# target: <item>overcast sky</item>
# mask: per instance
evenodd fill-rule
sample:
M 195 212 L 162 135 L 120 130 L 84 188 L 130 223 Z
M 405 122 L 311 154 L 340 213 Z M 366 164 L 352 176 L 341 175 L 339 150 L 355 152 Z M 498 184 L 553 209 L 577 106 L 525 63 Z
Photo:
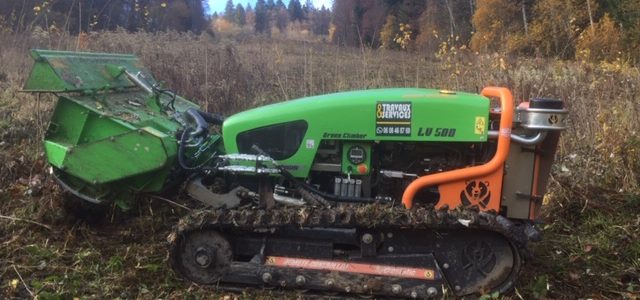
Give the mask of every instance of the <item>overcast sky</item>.
M 208 0 L 211 11 L 211 13 L 216 12 L 223 12 L 226 4 L 227 0 Z M 315 7 L 320 8 L 323 4 L 327 9 L 332 7 L 333 0 L 312 0 Z M 235 6 L 240 2 L 245 7 L 249 2 L 253 8 L 255 6 L 256 0 L 234 0 L 233 2 Z M 290 0 L 282 0 L 288 6 Z M 305 0 L 299 1 L 303 4 L 307 1 Z M 278 1 L 273 1 L 276 2 Z

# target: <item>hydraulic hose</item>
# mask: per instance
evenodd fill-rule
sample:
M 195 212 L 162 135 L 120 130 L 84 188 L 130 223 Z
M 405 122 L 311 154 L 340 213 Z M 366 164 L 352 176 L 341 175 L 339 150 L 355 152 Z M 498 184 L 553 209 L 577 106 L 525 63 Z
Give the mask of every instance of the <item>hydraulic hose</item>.
M 200 111 L 194 108 L 190 108 L 185 111 L 185 112 L 188 117 L 190 117 L 193 122 L 195 122 L 196 126 L 195 130 L 191 133 L 192 135 L 196 136 L 208 132 L 208 128 L 209 124 L 202 115 Z
M 224 117 L 222 115 L 211 113 L 206 112 L 199 110 L 197 110 L 198 114 L 208 123 L 214 125 L 222 125 L 224 121 Z
M 198 168 L 196 168 L 188 166 L 185 160 L 185 150 L 190 130 L 190 128 L 185 128 L 181 135 L 180 141 L 178 149 L 178 161 L 181 167 L 186 170 L 194 170 Z
M 187 164 L 185 160 L 185 150 L 189 135 L 196 136 L 208 134 L 208 130 L 209 124 L 220 125 L 223 123 L 224 119 L 221 115 L 204 112 L 194 108 L 189 108 L 183 113 L 195 123 L 195 128 L 191 128 L 189 127 L 185 128 L 181 135 L 178 151 L 178 161 L 181 167 L 186 170 L 195 170 L 200 169 L 203 165 L 192 167 Z

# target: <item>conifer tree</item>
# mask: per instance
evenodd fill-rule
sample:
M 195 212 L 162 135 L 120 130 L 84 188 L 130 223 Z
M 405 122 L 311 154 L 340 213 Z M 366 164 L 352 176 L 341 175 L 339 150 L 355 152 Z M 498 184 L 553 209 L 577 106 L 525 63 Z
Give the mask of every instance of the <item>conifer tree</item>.
M 288 7 L 289 14 L 291 21 L 300 21 L 304 20 L 304 13 L 301 4 L 299 0 L 291 0 Z
M 276 9 L 273 14 L 274 18 L 275 25 L 281 33 L 285 32 L 289 23 L 289 15 L 287 10 L 283 8 L 276 8 Z
M 276 5 L 274 1 L 275 0 L 267 0 L 266 5 L 267 10 L 271 11 L 275 9 Z
M 233 0 L 227 0 L 225 8 L 224 16 L 227 21 L 231 22 L 235 22 L 236 16 L 235 11 L 235 7 L 233 3 Z
M 311 15 L 315 10 L 315 8 L 312 1 L 310 0 L 306 0 L 303 6 L 302 5 L 303 14 L 305 19 L 309 19 Z
M 323 5 L 320 9 L 313 14 L 311 20 L 311 24 L 313 33 L 317 35 L 328 35 L 331 22 L 331 11 Z
M 266 5 L 264 0 L 258 0 L 255 7 L 255 31 L 258 33 L 265 33 L 269 34 L 270 27 L 269 22 L 269 17 Z
M 235 19 L 235 23 L 242 27 L 246 25 L 246 12 L 242 4 L 238 3 L 235 9 L 235 15 L 236 13 Z

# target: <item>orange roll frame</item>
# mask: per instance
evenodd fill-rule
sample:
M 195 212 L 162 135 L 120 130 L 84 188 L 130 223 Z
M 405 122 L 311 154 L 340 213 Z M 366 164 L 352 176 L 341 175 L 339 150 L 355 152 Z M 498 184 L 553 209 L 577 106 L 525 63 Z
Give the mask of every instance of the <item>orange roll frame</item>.
M 513 121 L 514 107 L 512 94 L 507 88 L 495 87 L 485 87 L 480 94 L 487 97 L 496 97 L 500 99 L 501 107 L 500 126 L 496 152 L 493 158 L 485 164 L 466 168 L 449 171 L 422 176 L 410 183 L 403 193 L 402 202 L 406 208 L 410 209 L 413 205 L 413 200 L 417 192 L 424 188 L 439 184 L 462 180 L 488 175 L 494 172 L 503 166 L 509 152 L 511 130 Z

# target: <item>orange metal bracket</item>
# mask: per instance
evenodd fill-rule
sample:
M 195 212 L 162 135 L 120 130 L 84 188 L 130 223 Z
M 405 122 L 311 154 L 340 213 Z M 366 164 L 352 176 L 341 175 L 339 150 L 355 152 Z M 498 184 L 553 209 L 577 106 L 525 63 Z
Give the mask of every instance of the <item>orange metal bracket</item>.
M 481 95 L 488 97 L 499 97 L 501 105 L 500 127 L 496 153 L 490 161 L 482 165 L 433 174 L 420 177 L 409 184 L 403 193 L 402 202 L 406 208 L 411 208 L 413 204 L 413 200 L 417 192 L 426 187 L 444 183 L 487 175 L 502 167 L 509 153 L 510 137 L 513 119 L 514 106 L 512 93 L 506 88 L 496 87 L 487 87 L 482 90 Z

